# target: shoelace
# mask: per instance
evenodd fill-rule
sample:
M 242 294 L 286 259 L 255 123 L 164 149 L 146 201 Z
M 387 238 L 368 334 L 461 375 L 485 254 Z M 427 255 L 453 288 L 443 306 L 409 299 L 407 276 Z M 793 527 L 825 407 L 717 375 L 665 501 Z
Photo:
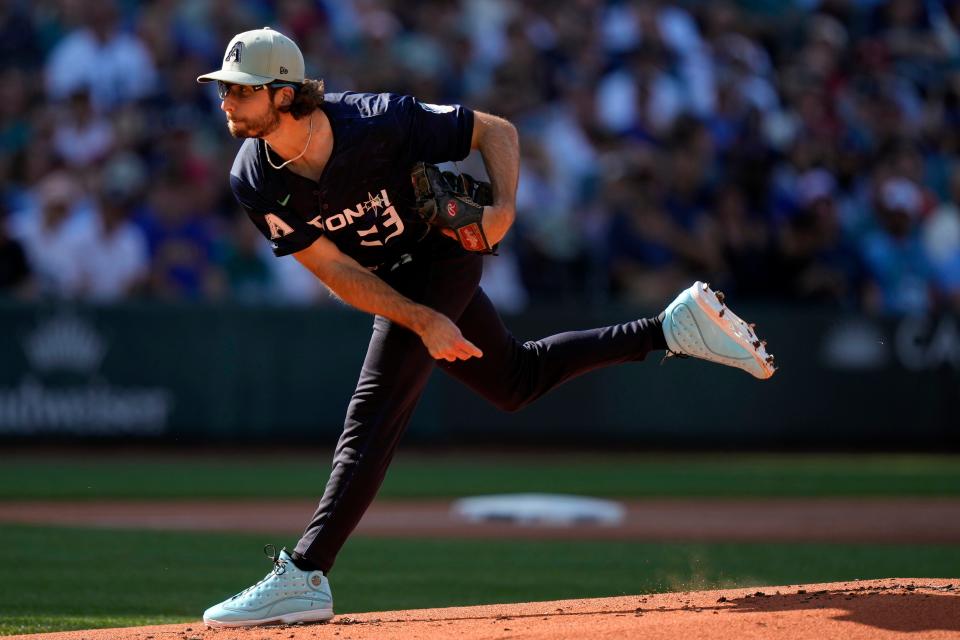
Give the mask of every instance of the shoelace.
M 255 589 L 274 575 L 278 576 L 283 575 L 286 571 L 286 561 L 279 558 L 279 555 L 274 544 L 266 544 L 263 549 L 264 553 L 272 562 L 274 566 L 268 574 L 262 579 L 253 585 L 231 597 L 230 600 L 233 600 Z

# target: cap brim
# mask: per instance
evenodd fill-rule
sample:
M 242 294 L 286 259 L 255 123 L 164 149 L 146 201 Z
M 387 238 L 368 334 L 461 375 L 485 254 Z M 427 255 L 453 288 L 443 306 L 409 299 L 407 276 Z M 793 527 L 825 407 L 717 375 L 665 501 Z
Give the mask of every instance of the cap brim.
M 244 72 L 231 70 L 218 70 L 213 72 L 199 76 L 196 81 L 202 83 L 216 81 L 221 81 L 234 84 L 251 85 L 256 85 L 267 84 L 276 80 L 273 77 L 256 75 Z

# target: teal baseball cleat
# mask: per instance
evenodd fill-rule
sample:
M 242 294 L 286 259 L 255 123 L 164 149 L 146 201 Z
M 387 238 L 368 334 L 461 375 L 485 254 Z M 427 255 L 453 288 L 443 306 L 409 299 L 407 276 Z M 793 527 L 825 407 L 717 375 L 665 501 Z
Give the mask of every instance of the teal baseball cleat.
M 209 627 L 236 627 L 269 624 L 288 624 L 325 621 L 333 617 L 333 600 L 328 580 L 321 571 L 303 571 L 296 567 L 284 548 L 277 555 L 274 545 L 267 545 L 264 550 L 274 563 L 273 569 L 259 582 L 230 598 L 206 610 L 203 616 L 205 624 Z
M 766 352 L 765 343 L 756 336 L 752 325 L 745 322 L 725 306 L 723 293 L 711 291 L 709 285 L 698 281 L 679 295 L 664 311 L 663 329 L 669 350 L 668 355 L 694 357 L 741 369 L 760 379 L 770 378 L 776 370 L 774 356 Z

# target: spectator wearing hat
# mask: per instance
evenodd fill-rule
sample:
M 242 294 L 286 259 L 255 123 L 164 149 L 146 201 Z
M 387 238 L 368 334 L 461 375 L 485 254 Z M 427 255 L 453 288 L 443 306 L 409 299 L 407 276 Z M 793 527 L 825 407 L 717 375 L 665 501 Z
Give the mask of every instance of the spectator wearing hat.
M 48 175 L 35 188 L 37 205 L 33 208 L 15 214 L 10 225 L 11 235 L 23 246 L 30 269 L 35 274 L 40 295 L 73 299 L 80 293 L 80 279 L 77 267 L 82 249 L 82 238 L 88 233 L 89 217 L 83 214 L 82 209 L 85 204 L 86 194 L 75 178 L 67 172 L 61 171 Z
M 127 32 L 121 27 L 119 10 L 115 0 L 102 0 L 85 5 L 80 17 L 84 24 L 64 37 L 50 53 L 46 68 L 46 85 L 48 96 L 56 100 L 66 99 L 79 90 L 88 90 L 95 110 L 102 112 L 111 111 L 120 105 L 145 98 L 154 91 L 157 85 L 157 72 L 150 54 L 143 42 L 135 35 Z
M 884 179 L 876 189 L 875 202 L 876 228 L 864 237 L 860 247 L 867 271 L 866 306 L 868 310 L 885 314 L 920 314 L 929 312 L 933 306 L 935 289 L 935 272 L 923 245 L 919 224 L 923 205 L 923 195 L 919 187 L 911 180 L 902 176 L 894 175 Z
M 80 278 L 80 292 L 83 297 L 98 302 L 116 302 L 143 290 L 149 273 L 149 256 L 146 239 L 142 230 L 129 220 L 145 179 L 144 170 L 135 156 L 124 155 L 116 158 L 107 165 L 102 173 L 96 224 L 90 225 L 77 240 L 80 250 L 76 267 Z
M 946 293 L 950 306 L 960 311 L 960 206 L 960 164 L 952 168 L 950 176 L 949 197 L 940 203 L 922 223 L 922 237 L 924 249 L 930 259 L 938 285 Z
M 81 169 L 104 160 L 110 152 L 114 142 L 114 133 L 110 120 L 103 116 L 96 114 L 93 110 L 88 88 L 79 88 L 69 98 L 67 107 L 58 119 L 53 136 L 53 142 L 56 153 L 71 167 Z

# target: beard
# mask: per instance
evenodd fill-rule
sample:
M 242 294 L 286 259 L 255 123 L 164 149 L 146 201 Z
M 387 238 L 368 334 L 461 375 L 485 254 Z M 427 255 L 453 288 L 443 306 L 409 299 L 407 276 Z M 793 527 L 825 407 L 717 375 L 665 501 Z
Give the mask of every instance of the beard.
M 280 113 L 272 103 L 268 105 L 267 112 L 257 117 L 250 117 L 240 120 L 232 120 L 228 119 L 228 129 L 231 135 L 236 138 L 262 138 L 272 133 L 279 127 L 280 121 Z

